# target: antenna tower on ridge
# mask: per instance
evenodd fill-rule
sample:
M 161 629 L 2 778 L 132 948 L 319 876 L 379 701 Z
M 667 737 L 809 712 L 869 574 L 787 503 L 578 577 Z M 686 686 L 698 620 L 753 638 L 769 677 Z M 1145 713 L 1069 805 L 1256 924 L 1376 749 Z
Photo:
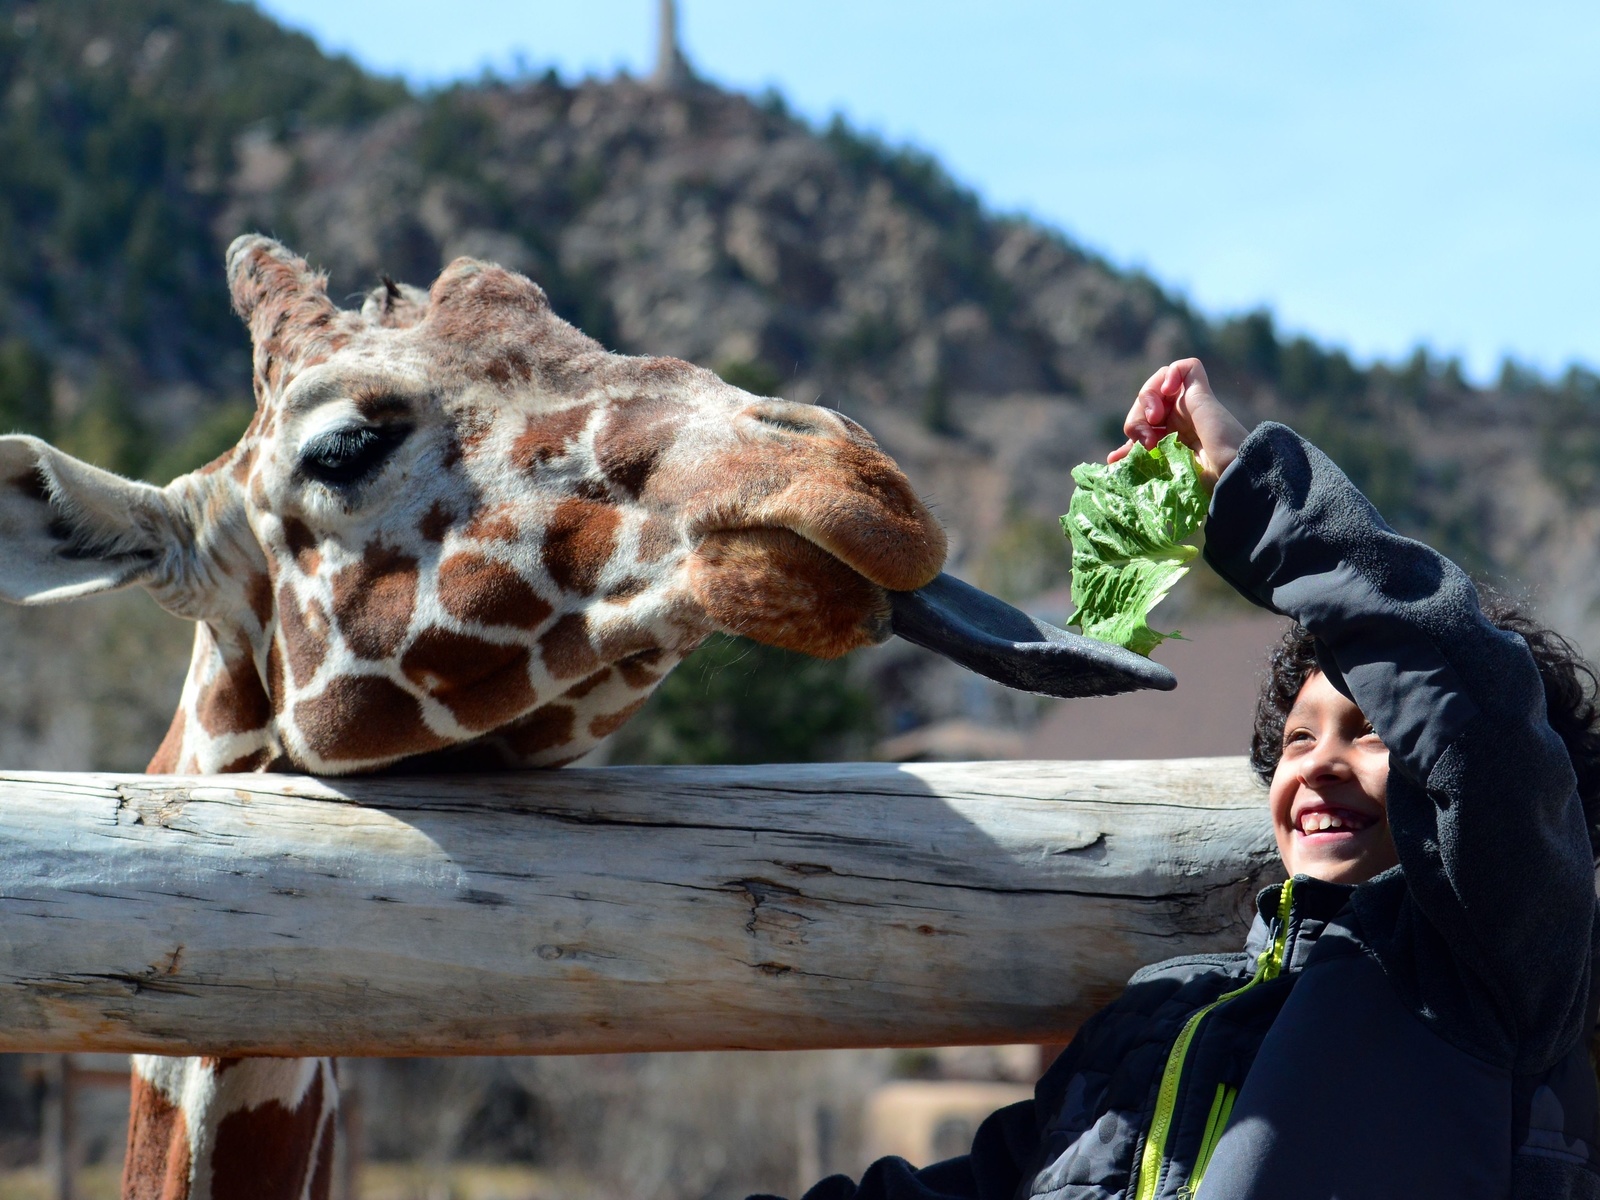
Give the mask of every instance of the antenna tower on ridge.
M 656 86 L 665 89 L 675 89 L 692 82 L 693 74 L 679 44 L 678 37 L 677 5 L 675 0 L 659 0 L 659 18 L 657 60 L 651 82 Z

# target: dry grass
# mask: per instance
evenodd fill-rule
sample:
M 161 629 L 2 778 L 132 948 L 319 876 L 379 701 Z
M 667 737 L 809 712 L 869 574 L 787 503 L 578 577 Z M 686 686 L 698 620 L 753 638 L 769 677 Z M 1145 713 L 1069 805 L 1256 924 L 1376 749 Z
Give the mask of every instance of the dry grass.
M 580 1177 L 515 1165 L 453 1164 L 443 1168 L 414 1164 L 371 1164 L 361 1173 L 360 1200 L 612 1200 L 611 1196 Z M 52 1200 L 54 1193 L 49 1176 L 42 1166 L 0 1172 L 0 1200 Z M 76 1194 L 79 1200 L 118 1200 L 120 1168 L 111 1164 L 84 1168 L 78 1173 Z
M 576 1176 L 515 1165 L 453 1164 L 444 1168 L 410 1164 L 371 1164 L 363 1170 L 360 1182 L 360 1200 L 610 1200 L 610 1196 L 597 1190 L 592 1183 Z
M 49 1173 L 41 1166 L 0 1171 L 0 1200 L 53 1200 L 55 1193 Z M 76 1195 L 79 1200 L 119 1200 L 120 1165 L 100 1165 L 79 1170 L 76 1181 Z

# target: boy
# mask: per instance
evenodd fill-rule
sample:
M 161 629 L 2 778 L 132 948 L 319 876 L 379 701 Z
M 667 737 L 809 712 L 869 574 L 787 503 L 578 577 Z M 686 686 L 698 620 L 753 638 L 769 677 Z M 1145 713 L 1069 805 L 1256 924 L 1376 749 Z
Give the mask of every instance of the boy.
M 1111 461 L 1174 430 L 1195 452 L 1212 497 L 1204 550 L 1211 565 L 1246 597 L 1299 622 L 1276 652 L 1258 707 L 1252 762 L 1269 787 L 1269 813 L 1290 880 L 1263 893 L 1244 954 L 1181 957 L 1140 970 L 1119 999 L 1088 1021 L 1027 1102 L 998 1112 L 982 1125 L 969 1155 L 917 1171 L 895 1158 L 874 1163 L 858 1185 L 836 1176 L 813 1187 L 805 1200 L 1090 1200 L 1361 1200 L 1365 1198 L 1600 1197 L 1600 1101 L 1585 1044 L 1597 1016 L 1592 967 L 1598 931 L 1591 836 L 1600 813 L 1600 742 L 1592 672 L 1567 642 L 1503 608 L 1485 614 L 1466 575 L 1430 549 L 1395 534 L 1332 463 L 1285 427 L 1266 423 L 1249 435 L 1213 395 L 1200 362 L 1190 358 L 1159 370 L 1142 389 L 1124 428 L 1130 440 Z

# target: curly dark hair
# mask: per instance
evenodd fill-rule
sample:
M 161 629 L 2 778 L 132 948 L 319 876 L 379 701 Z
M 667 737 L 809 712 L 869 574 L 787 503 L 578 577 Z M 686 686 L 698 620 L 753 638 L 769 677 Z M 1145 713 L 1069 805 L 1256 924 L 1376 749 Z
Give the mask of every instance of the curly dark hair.
M 1496 628 L 1518 634 L 1527 643 L 1543 682 L 1549 723 L 1566 747 L 1573 764 L 1594 856 L 1600 860 L 1600 675 L 1569 639 L 1531 619 L 1514 604 L 1495 596 L 1484 597 L 1483 613 Z M 1318 669 L 1313 635 L 1297 624 L 1290 626 L 1272 652 L 1257 699 L 1250 757 L 1252 768 L 1263 783 L 1269 783 L 1282 755 L 1282 740 L 1286 718 L 1307 678 Z

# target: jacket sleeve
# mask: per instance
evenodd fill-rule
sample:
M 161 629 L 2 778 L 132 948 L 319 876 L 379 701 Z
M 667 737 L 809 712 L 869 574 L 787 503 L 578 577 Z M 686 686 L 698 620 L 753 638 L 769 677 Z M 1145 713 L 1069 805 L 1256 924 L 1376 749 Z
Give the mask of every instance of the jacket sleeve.
M 919 1169 L 896 1157 L 882 1158 L 868 1167 L 858 1184 L 842 1174 L 828 1177 L 809 1189 L 801 1200 L 1011 1200 L 1037 1145 L 1037 1125 L 1033 1100 L 1017 1103 L 992 1113 L 979 1127 L 970 1153 Z M 747 1200 L 777 1200 L 773 1197 L 753 1196 Z
M 1213 567 L 1251 601 L 1297 620 L 1317 638 L 1319 660 L 1332 683 L 1354 700 L 1391 752 L 1387 805 L 1401 867 L 1357 889 L 1353 901 L 1363 930 L 1392 980 L 1420 1017 L 1449 1039 L 1531 1070 L 1546 1067 L 1569 1048 L 1586 1027 L 1596 904 L 1591 852 L 1571 761 L 1546 718 L 1543 686 L 1525 641 L 1488 623 L 1470 580 L 1456 565 L 1426 546 L 1396 534 L 1330 459 L 1283 426 L 1267 423 L 1251 433 L 1215 490 L 1206 527 L 1206 557 Z

